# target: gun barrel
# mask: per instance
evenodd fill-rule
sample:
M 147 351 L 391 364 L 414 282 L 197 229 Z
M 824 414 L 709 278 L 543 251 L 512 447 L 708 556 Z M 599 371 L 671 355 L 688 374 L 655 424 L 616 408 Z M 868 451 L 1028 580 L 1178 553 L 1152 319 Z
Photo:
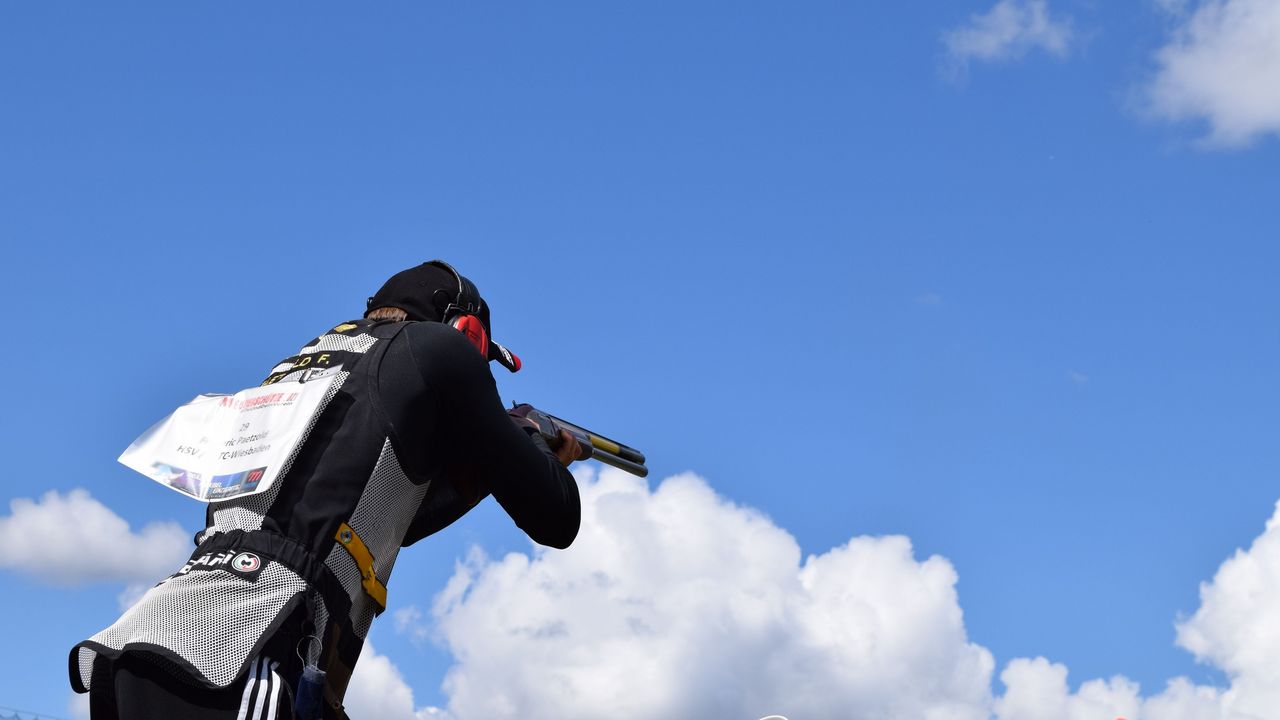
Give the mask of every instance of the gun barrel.
M 647 477 L 648 470 L 645 466 L 645 456 L 640 451 L 586 429 L 578 425 L 536 409 L 532 407 L 526 416 L 536 424 L 541 434 L 550 442 L 555 440 L 561 430 L 567 431 L 578 440 L 584 453 L 579 459 L 593 459 L 641 477 Z
M 595 450 L 605 452 L 632 463 L 643 465 L 645 461 L 645 456 L 637 450 L 589 432 L 588 436 L 591 440 L 592 445 Z
M 548 415 L 552 421 L 572 430 L 576 430 L 584 434 L 590 439 L 593 449 L 607 453 L 619 459 L 627 461 L 633 464 L 642 466 L 646 461 L 644 454 L 638 450 L 630 447 L 558 417 Z
M 600 449 L 593 449 L 592 458 L 597 460 L 602 463 L 612 466 L 630 473 L 642 478 L 646 477 L 648 473 L 648 469 L 642 464 L 632 462 L 616 455 Z

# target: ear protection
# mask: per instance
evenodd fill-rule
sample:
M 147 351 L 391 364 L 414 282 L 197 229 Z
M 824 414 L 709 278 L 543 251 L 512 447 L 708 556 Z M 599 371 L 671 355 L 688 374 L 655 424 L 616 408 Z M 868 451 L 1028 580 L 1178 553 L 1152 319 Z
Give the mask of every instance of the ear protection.
M 437 290 L 433 302 L 441 312 L 442 322 L 460 331 L 477 349 L 487 360 L 489 353 L 489 337 L 478 315 L 483 310 L 483 302 L 474 284 L 455 270 L 452 266 L 441 260 L 433 260 L 426 264 L 442 268 L 451 274 L 457 280 L 458 290 L 454 297 L 450 298 L 445 290 Z
M 462 333 L 487 361 L 497 361 L 513 373 L 521 368 L 521 360 L 504 347 L 492 340 L 486 327 L 489 311 L 474 284 L 443 260 L 433 260 L 393 275 L 367 303 L 366 316 L 376 307 L 398 307 L 406 312 L 409 319 L 417 321 L 436 320 L 448 325 Z M 427 288 L 434 288 L 428 297 Z

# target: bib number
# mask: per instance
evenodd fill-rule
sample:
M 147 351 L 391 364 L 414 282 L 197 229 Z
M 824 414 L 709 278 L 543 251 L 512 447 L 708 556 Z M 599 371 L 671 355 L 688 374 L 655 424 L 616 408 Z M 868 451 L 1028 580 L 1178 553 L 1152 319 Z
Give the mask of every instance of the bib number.
M 120 456 L 118 461 L 155 481 L 185 495 L 208 503 L 260 493 L 270 488 L 317 413 L 337 376 L 338 367 L 312 375 L 306 382 L 285 382 L 243 390 L 232 395 L 214 394 L 199 395 L 142 434 Z

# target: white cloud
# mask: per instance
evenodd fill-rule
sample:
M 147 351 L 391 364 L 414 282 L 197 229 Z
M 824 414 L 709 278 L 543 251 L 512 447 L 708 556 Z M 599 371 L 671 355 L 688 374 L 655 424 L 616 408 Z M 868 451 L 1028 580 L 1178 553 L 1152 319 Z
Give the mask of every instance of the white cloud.
M 350 716 L 361 718 L 376 718 L 380 720 L 442 720 L 448 717 L 435 707 L 415 707 L 413 692 L 396 666 L 386 657 L 378 654 L 370 643 L 366 643 L 352 676 L 344 702 Z
M 1276 512 L 1267 523 L 1265 532 L 1254 541 L 1248 550 L 1242 550 L 1222 564 L 1212 581 L 1200 587 L 1201 606 L 1191 618 L 1178 624 L 1178 644 L 1196 655 L 1198 660 L 1212 664 L 1224 670 L 1231 679 L 1231 688 L 1221 697 L 1224 708 L 1244 716 L 1280 717 L 1280 645 L 1280 507 L 1278 503 Z
M 0 517 L 0 567 L 29 574 L 49 583 L 71 585 L 98 581 L 155 582 L 176 570 L 191 550 L 191 537 L 177 522 L 150 523 L 134 534 L 127 522 L 82 489 L 75 489 L 65 495 L 50 490 L 37 501 L 21 497 L 10 502 L 10 515 Z
M 1164 12 L 1175 17 L 1184 15 L 1188 10 L 1191 0 L 1153 0 L 1158 8 Z
M 668 479 L 653 491 L 638 479 L 606 468 L 598 479 L 582 472 L 583 530 L 568 551 L 535 550 L 494 560 L 474 549 L 435 599 L 431 629 L 456 658 L 444 682 L 450 709 L 417 718 L 528 718 L 759 717 L 772 713 L 807 718 L 1062 720 L 1280 720 L 1280 559 L 1280 504 L 1261 537 L 1223 564 L 1212 581 L 1202 586 L 1200 610 L 1178 624 L 1178 642 L 1201 660 L 1225 670 L 1229 687 L 1202 686 L 1179 676 L 1153 695 L 1143 696 L 1137 683 L 1122 676 L 1088 680 L 1072 692 L 1066 667 L 1043 658 L 1010 660 L 1000 675 L 1006 691 L 992 694 L 992 656 L 966 637 L 952 566 L 940 556 L 917 561 L 906 537 L 856 537 L 841 547 L 802 560 L 793 537 L 756 511 L 731 504 L 691 474 Z M 376 688 L 375 697 L 396 699 L 387 720 L 412 718 L 412 696 L 389 661 L 379 657 L 373 674 L 395 679 Z M 420 611 L 410 607 L 395 616 L 400 632 L 426 633 Z
M 1027 659 L 1012 660 L 1000 675 L 1008 690 L 995 701 L 996 720 L 1090 720 L 1120 718 L 1131 720 L 1273 720 L 1279 716 L 1275 707 L 1260 713 L 1243 713 L 1223 702 L 1225 695 L 1221 689 L 1196 685 L 1185 678 L 1174 678 L 1159 695 L 1143 698 L 1137 683 L 1122 676 L 1087 681 L 1074 693 L 1068 689 L 1066 667 L 1043 658 Z
M 984 14 L 971 16 L 967 23 L 946 33 L 943 42 L 952 61 L 962 68 L 971 60 L 994 62 L 1021 58 L 1031 51 L 1039 49 L 1058 57 L 1067 55 L 1073 36 L 1070 18 L 1054 18 L 1050 14 L 1046 0 L 1001 0 Z
M 117 603 L 121 611 L 127 610 L 137 603 L 142 597 L 160 578 L 156 578 L 148 582 L 139 582 L 129 583 L 117 596 Z
M 423 623 L 423 612 L 413 605 L 393 611 L 393 620 L 396 633 L 408 635 L 414 643 L 424 643 L 429 635 L 428 627 Z
M 759 717 L 775 712 L 792 718 L 863 717 L 962 720 L 988 718 L 992 656 L 967 640 L 955 591 L 956 573 L 940 556 L 917 561 L 906 537 L 861 537 L 821 555 L 803 558 L 793 537 L 756 511 L 731 504 L 691 474 L 670 478 L 651 492 L 642 480 L 607 469 L 597 479 L 582 475 L 583 525 L 574 546 L 565 551 L 535 550 L 533 557 L 515 553 L 493 562 L 477 552 L 460 565 L 432 608 L 437 632 L 457 660 L 443 682 L 456 718 Z
M 1226 688 L 1196 685 L 1186 678 L 1173 678 L 1159 694 L 1140 698 L 1137 685 L 1123 677 L 1085 682 L 1075 694 L 1067 691 L 1067 669 L 1042 658 L 1013 660 L 1000 676 L 1009 690 L 995 703 L 1000 720 L 1083 720 L 1090 718 L 1121 716 L 1133 720 L 1280 720 L 1280 669 L 1275 660 L 1280 654 L 1280 503 L 1265 529 L 1248 550 L 1241 550 L 1221 565 L 1213 580 L 1200 586 L 1201 606 L 1193 616 L 1177 624 L 1178 644 L 1195 654 L 1198 660 L 1223 669 L 1230 683 Z
M 74 720 L 90 720 L 89 695 L 87 694 L 71 693 L 67 703 L 67 710 L 70 717 Z
M 1149 109 L 1157 116 L 1173 120 L 1204 120 L 1209 126 L 1208 144 L 1222 146 L 1243 146 L 1268 133 L 1280 133 L 1280 3 L 1275 0 L 1203 0 L 1188 14 L 1185 3 L 1174 3 L 1172 7 L 1181 7 L 1181 19 L 1170 40 L 1156 55 L 1157 73 L 1144 92 Z
M 393 620 L 396 631 L 400 633 L 408 632 L 417 627 L 423 617 L 421 612 L 414 604 L 406 607 L 398 609 L 393 612 Z
M 1120 717 L 1136 719 L 1140 708 L 1139 688 L 1135 683 L 1121 676 L 1108 681 L 1094 680 L 1084 683 L 1075 694 L 1069 692 L 1067 681 L 1067 667 L 1052 663 L 1044 658 L 1026 659 L 1012 660 L 1000 675 L 1007 688 L 1006 693 L 996 701 L 995 706 L 999 720 L 1093 720 Z

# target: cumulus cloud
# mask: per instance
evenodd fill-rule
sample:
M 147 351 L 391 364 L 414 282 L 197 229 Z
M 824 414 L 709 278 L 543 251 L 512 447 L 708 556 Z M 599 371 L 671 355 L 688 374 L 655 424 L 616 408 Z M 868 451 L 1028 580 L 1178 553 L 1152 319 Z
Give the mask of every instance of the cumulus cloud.
M 1189 8 L 1190 0 L 1153 0 L 1159 9 L 1173 16 L 1180 16 L 1185 14 Z
M 996 720 L 1091 720 L 1117 718 L 1132 720 L 1274 720 L 1280 717 L 1280 708 L 1272 707 L 1255 712 L 1247 711 L 1237 702 L 1228 700 L 1234 691 L 1195 684 L 1183 677 L 1172 679 L 1158 695 L 1142 697 L 1138 683 L 1119 675 L 1107 680 L 1096 679 L 1085 682 L 1074 692 L 1069 691 L 1067 667 L 1040 657 L 1033 659 L 1018 658 L 1010 662 L 1000 676 L 1007 688 L 1004 695 L 996 699 L 994 706 Z
M 1041 50 L 1061 58 L 1067 54 L 1074 35 L 1070 18 L 1051 17 L 1046 0 L 1001 0 L 985 13 L 971 16 L 968 22 L 944 34 L 944 42 L 948 55 L 959 68 L 963 68 L 972 60 L 995 62 L 1020 58 L 1033 50 Z
M 73 720 L 90 720 L 89 701 L 89 694 L 71 693 L 67 703 L 67 709 L 68 713 Z
M 1180 19 L 1168 43 L 1156 53 L 1156 75 L 1144 90 L 1148 107 L 1155 115 L 1172 120 L 1200 120 L 1208 123 L 1207 143 L 1219 146 L 1244 146 L 1269 133 L 1280 133 L 1280 3 L 1275 0 L 1203 0 L 1192 10 L 1183 3 L 1171 3 Z
M 1220 698 L 1224 710 L 1246 717 L 1280 717 L 1280 651 L 1280 507 L 1279 503 L 1262 536 L 1256 538 L 1248 550 L 1240 550 L 1220 567 L 1213 580 L 1200 588 L 1201 606 L 1191 618 L 1179 624 L 1177 636 L 1179 645 L 1192 652 L 1199 660 L 1221 668 L 1231 679 L 1231 687 Z
M 1068 671 L 1064 665 L 1051 663 L 1044 658 L 1026 659 L 1019 658 L 1010 662 L 1000 676 L 1007 689 L 1005 694 L 995 702 L 996 716 L 1001 720 L 1092 720 L 1122 717 L 1134 720 L 1138 718 L 1141 704 L 1138 685 L 1122 676 L 1107 681 L 1095 680 L 1084 683 L 1076 693 L 1070 693 L 1067 681 Z
M 860 537 L 823 554 L 803 558 L 794 538 L 757 511 L 731 504 L 692 474 L 669 478 L 652 492 L 642 480 L 606 468 L 597 479 L 582 475 L 583 525 L 575 545 L 567 551 L 514 554 L 492 561 L 477 551 L 459 566 L 432 608 L 435 630 L 457 660 L 443 682 L 456 718 L 759 717 L 772 713 L 804 718 L 863 717 L 963 720 L 988 718 L 992 655 L 967 639 L 955 590 L 956 572 L 945 558 L 916 559 L 906 537 Z
M 25 573 L 52 584 L 71 585 L 97 581 L 153 582 L 173 572 L 190 553 L 191 536 L 175 522 L 151 523 L 135 533 L 124 519 L 96 500 L 85 489 L 75 489 L 65 495 L 50 490 L 38 500 L 19 498 L 11 501 L 9 516 L 0 516 L 0 567 Z
M 1012 660 L 1000 676 L 1008 689 L 995 705 L 1000 720 L 1075 720 L 1120 716 L 1133 720 L 1280 720 L 1280 668 L 1274 660 L 1280 656 L 1280 504 L 1262 533 L 1247 550 L 1241 550 L 1221 565 L 1212 581 L 1200 586 L 1200 607 L 1192 617 L 1177 623 L 1177 643 L 1202 661 L 1224 670 L 1230 683 L 1226 688 L 1198 685 L 1183 677 L 1171 679 L 1160 693 L 1142 698 L 1137 684 L 1123 677 L 1085 682 L 1076 692 L 1068 692 L 1066 667 L 1041 658 Z
M 129 583 L 117 596 L 117 603 L 121 611 L 127 610 L 137 603 L 145 594 L 159 579 L 154 577 L 151 581 Z
M 379 655 L 370 643 L 366 643 L 352 675 L 344 703 L 350 715 L 362 718 L 376 718 L 380 720 L 429 720 L 446 718 L 439 709 L 432 707 L 415 707 L 412 689 L 405 681 L 401 672 L 386 656 Z
M 915 558 L 906 537 L 858 537 L 825 553 L 803 558 L 793 537 L 757 511 L 731 504 L 692 474 L 668 479 L 652 492 L 642 481 L 608 468 L 598 476 L 582 473 L 583 528 L 569 551 L 535 550 L 492 560 L 474 548 L 435 599 L 429 624 L 415 607 L 396 614 L 397 630 L 417 635 L 430 629 L 456 659 L 444 681 L 448 710 L 416 709 L 395 668 L 383 657 L 373 674 L 391 678 L 371 695 L 396 699 L 393 720 L 506 718 L 759 717 L 772 713 L 807 718 L 1062 720 L 1280 720 L 1280 561 L 1280 505 L 1261 536 L 1223 564 L 1212 581 L 1202 585 L 1200 609 L 1177 624 L 1179 645 L 1227 673 L 1228 687 L 1201 686 L 1179 676 L 1147 696 L 1136 682 L 1122 676 L 1084 681 L 1073 691 L 1066 667 L 1042 657 L 1012 659 L 1000 673 L 1004 694 L 992 693 L 993 661 L 988 651 L 967 639 L 951 564 L 941 557 Z
M 424 616 L 417 606 L 411 605 L 393 612 L 393 621 L 396 632 L 402 634 L 406 634 L 416 643 L 423 643 L 428 639 L 429 633 L 428 626 L 423 623 Z

